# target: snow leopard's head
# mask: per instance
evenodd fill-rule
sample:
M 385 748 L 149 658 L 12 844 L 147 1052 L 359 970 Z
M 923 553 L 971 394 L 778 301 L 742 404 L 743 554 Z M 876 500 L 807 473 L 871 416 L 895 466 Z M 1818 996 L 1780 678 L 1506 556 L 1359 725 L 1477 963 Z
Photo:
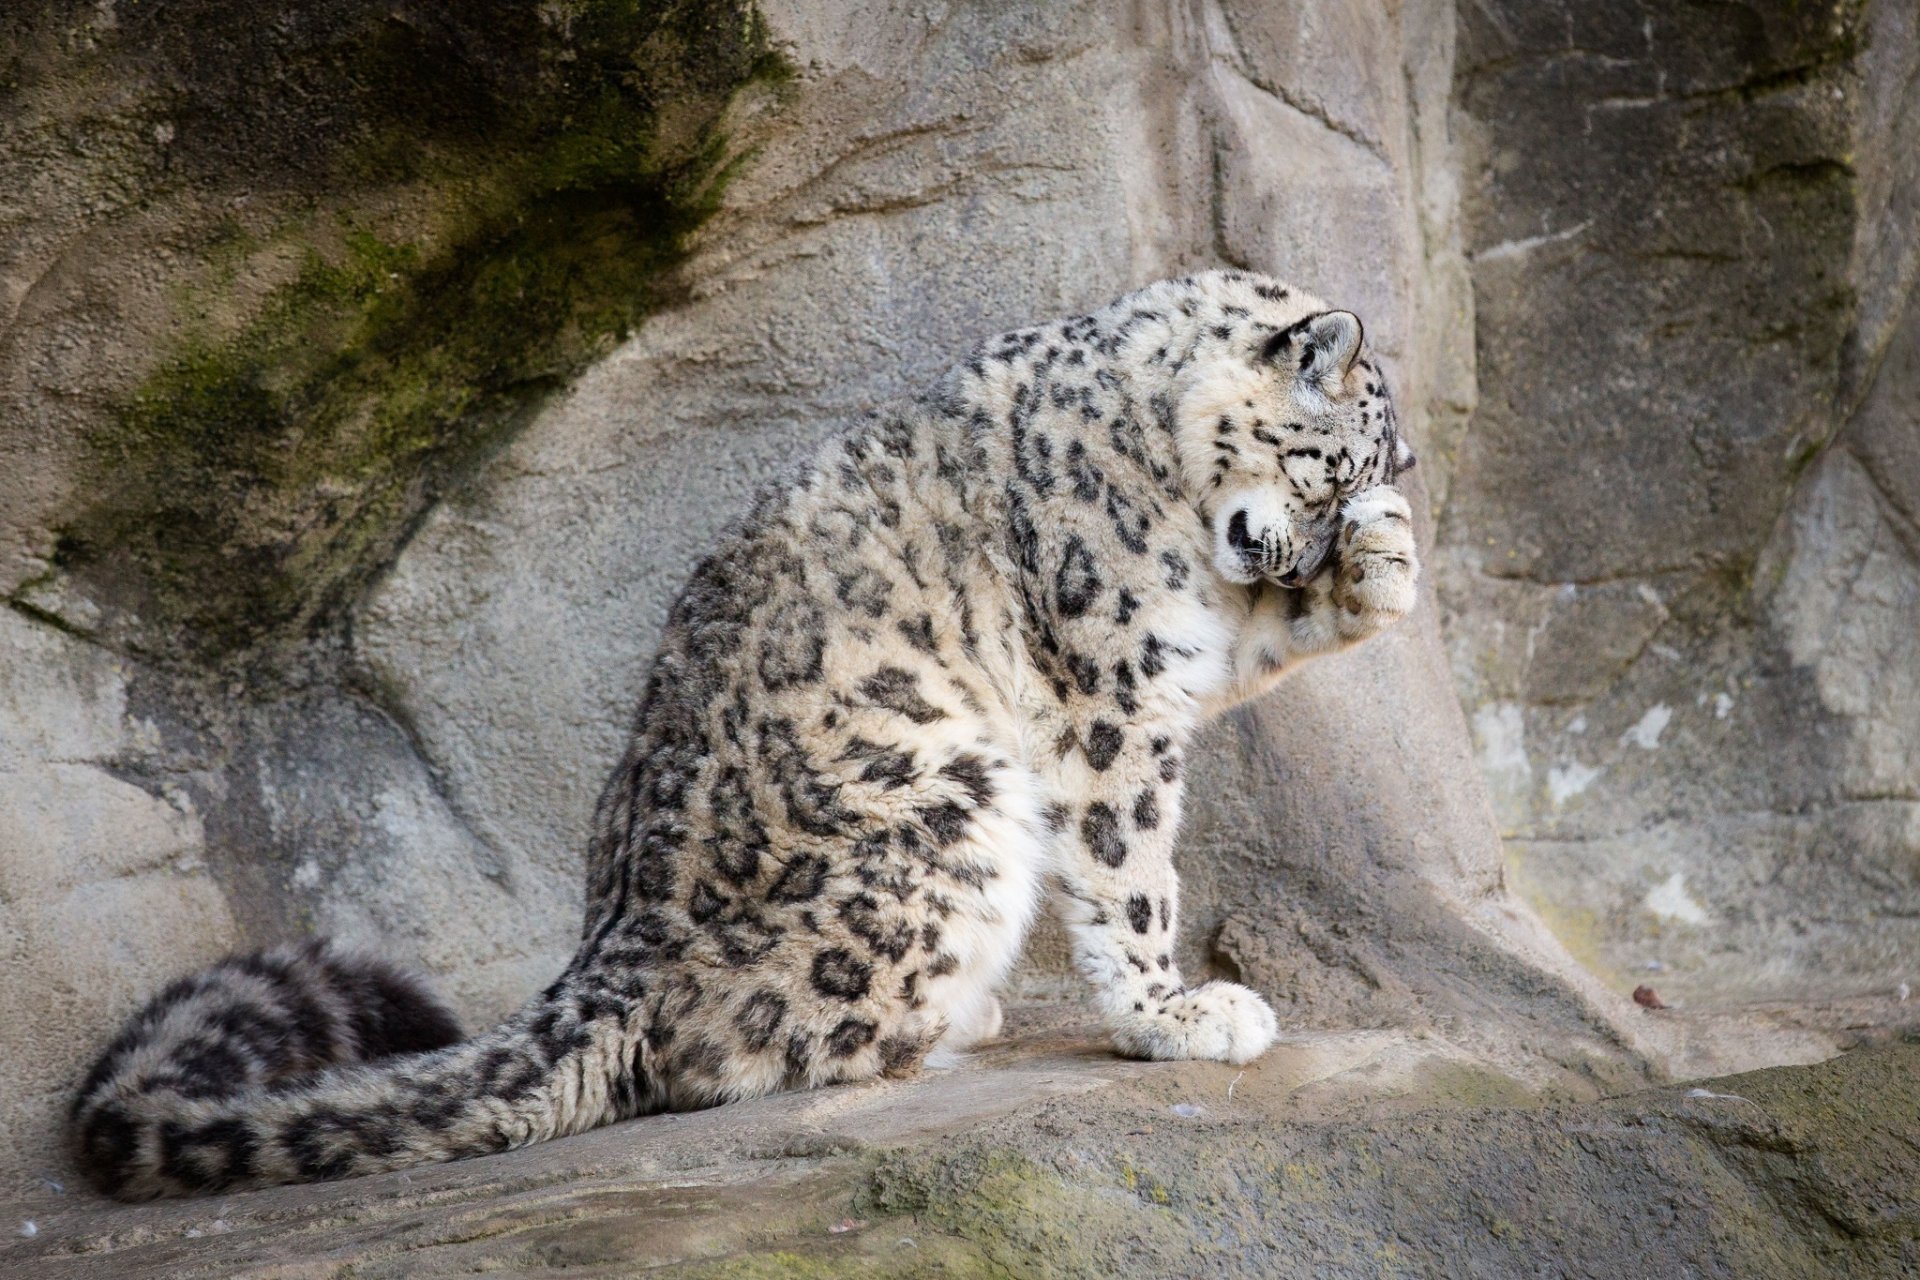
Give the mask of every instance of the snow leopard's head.
M 1302 586 L 1327 566 L 1336 540 L 1344 502 L 1374 485 L 1389 484 L 1415 463 L 1413 452 L 1400 435 L 1383 371 L 1365 351 L 1362 324 L 1350 311 L 1316 309 L 1283 326 L 1262 321 L 1259 314 L 1219 328 L 1199 352 L 1180 399 L 1178 415 L 1183 478 L 1212 533 L 1214 567 L 1228 581 L 1246 585 L 1263 580 L 1290 587 Z M 1279 289 L 1294 305 L 1311 300 Z

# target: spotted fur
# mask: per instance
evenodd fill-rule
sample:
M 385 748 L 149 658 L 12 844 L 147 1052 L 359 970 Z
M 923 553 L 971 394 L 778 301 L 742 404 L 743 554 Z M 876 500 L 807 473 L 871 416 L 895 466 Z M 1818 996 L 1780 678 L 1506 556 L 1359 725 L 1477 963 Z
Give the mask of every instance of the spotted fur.
M 695 572 L 673 610 L 628 745 L 596 811 L 582 944 L 563 975 L 506 1024 L 468 1040 L 414 981 L 322 945 L 233 960 L 167 990 L 107 1051 L 80 1090 L 72 1116 L 80 1157 L 103 1190 L 128 1198 L 337 1177 L 505 1149 L 645 1113 L 914 1071 L 928 1058 L 998 1032 L 996 994 L 1043 899 L 1052 898 L 1122 1053 L 1246 1062 L 1272 1043 L 1275 1017 L 1257 993 L 1223 981 L 1187 986 L 1172 958 L 1179 895 L 1172 860 L 1190 742 L 1205 719 L 1264 690 L 1301 660 L 1371 635 L 1412 607 L 1417 563 L 1407 504 L 1391 484 L 1411 461 L 1357 319 L 1267 278 L 1226 271 L 1156 284 L 1093 313 L 989 338 L 921 395 L 879 408 L 763 494 Z

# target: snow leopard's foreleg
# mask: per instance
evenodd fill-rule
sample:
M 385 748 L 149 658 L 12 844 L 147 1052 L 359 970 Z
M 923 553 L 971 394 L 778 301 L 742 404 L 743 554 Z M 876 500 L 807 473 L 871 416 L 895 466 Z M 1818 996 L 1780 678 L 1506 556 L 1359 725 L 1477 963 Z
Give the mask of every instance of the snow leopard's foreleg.
M 1254 1058 L 1271 1045 L 1277 1028 L 1272 1010 L 1255 991 L 1218 980 L 1189 988 L 1184 984 L 1174 953 L 1178 914 L 1178 884 L 1172 857 L 1183 795 L 1182 754 L 1191 730 L 1183 724 L 1090 719 L 1076 731 L 1078 746 L 1060 760 L 1061 793 L 1075 797 L 1067 806 L 1058 857 L 1059 910 L 1072 936 L 1076 964 L 1096 988 L 1096 997 L 1121 1052 L 1149 1059 L 1217 1059 L 1239 1063 Z
M 1302 604 L 1287 621 L 1289 650 L 1299 658 L 1339 649 L 1373 636 L 1407 615 L 1415 606 L 1419 562 L 1411 509 L 1404 495 L 1391 485 L 1378 485 L 1358 493 L 1346 501 L 1334 559 L 1330 569 L 1301 590 Z
M 1409 503 L 1397 489 L 1383 485 L 1364 490 L 1346 502 L 1334 553 L 1324 571 L 1297 590 L 1267 584 L 1255 589 L 1251 610 L 1234 642 L 1234 677 L 1229 687 L 1206 704 L 1209 717 L 1265 693 L 1307 659 L 1341 650 L 1375 635 L 1406 616 L 1416 606 L 1419 559 Z

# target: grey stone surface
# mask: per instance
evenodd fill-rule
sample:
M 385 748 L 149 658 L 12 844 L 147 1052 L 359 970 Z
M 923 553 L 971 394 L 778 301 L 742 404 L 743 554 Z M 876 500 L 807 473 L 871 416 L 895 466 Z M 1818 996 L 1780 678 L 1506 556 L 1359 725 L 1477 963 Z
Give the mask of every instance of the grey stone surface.
M 0 1141 L 12 1187 L 33 1173 L 56 1174 L 65 1162 L 54 1138 L 76 1070 L 97 1049 L 100 1018 L 110 1009 L 128 1012 L 141 999 L 136 990 L 187 964 L 210 962 L 240 942 L 244 932 L 205 851 L 205 816 L 184 786 L 143 786 L 127 772 L 164 755 L 158 732 L 130 703 L 128 663 L 6 610 L 0 616 L 0 822 L 0 950 L 6 973 L 0 981 L 0 1044 L 5 1044 L 5 1084 L 0 1089 Z
M 498 394 L 358 471 L 319 464 L 370 445 L 382 405 L 446 393 L 431 372 L 479 294 L 424 294 L 437 255 L 527 267 L 453 231 L 512 183 L 442 127 L 415 171 L 385 169 L 377 110 L 328 79 L 365 52 L 453 38 L 423 9 L 340 0 L 252 33 L 216 4 L 192 11 L 228 64 L 313 85 L 263 107 L 165 40 L 131 49 L 125 32 L 151 16 L 49 3 L 0 19 L 25 53 L 0 69 L 0 620 L 0 1044 L 0 1177 L 25 1190 L 60 1172 L 58 1102 L 93 1044 L 162 980 L 234 946 L 329 931 L 427 967 L 470 1019 L 497 1017 L 559 969 L 579 922 L 579 850 L 673 589 L 755 485 L 850 415 L 922 381 L 982 333 L 1087 307 L 1148 279 L 1227 261 L 1276 273 L 1361 312 L 1389 362 L 1414 443 L 1431 591 L 1410 625 L 1221 724 L 1198 757 L 1184 854 L 1186 966 L 1236 973 L 1273 996 L 1291 1026 L 1354 1047 L 1340 1096 L 1387 1092 L 1438 1062 L 1504 1089 L 1575 1098 L 1674 1076 L 1825 1058 L 1842 1023 L 1910 1019 L 1895 993 L 1914 954 L 1920 821 L 1919 488 L 1920 324 L 1905 305 L 1916 269 L 1915 32 L 1901 4 L 1664 12 L 1624 4 L 1021 5 L 765 3 L 762 20 L 649 39 L 640 64 L 675 108 L 646 123 L 663 154 L 708 158 L 673 198 L 709 217 L 659 252 L 644 322 L 496 375 L 487 360 L 454 366 Z M 334 437 L 299 415 L 262 457 L 319 458 L 317 475 L 248 485 L 245 465 L 176 467 L 110 434 L 176 356 L 177 328 L 321 387 L 306 358 L 382 314 L 383 280 L 438 302 Z M 531 1156 L 511 1189 L 484 1166 L 433 1172 L 374 1234 L 518 1219 L 520 1191 L 580 1174 L 578 1151 L 619 1152 L 632 1127 Z M 207 1265 L 223 1255 L 161 1211 L 101 1221 L 85 1265 Z M 116 484 L 146 506 L 234 517 L 143 531 L 140 555 L 82 555 Z M 1017 979 L 1029 1029 L 1058 1025 L 1078 987 L 1047 929 Z M 260 1239 L 287 1222 L 335 1223 L 368 1193 L 337 1189 L 251 1200 Z M 289 329 L 277 318 L 316 260 L 350 276 L 346 295 Z M 759 1113 L 728 1110 L 645 1132 L 751 1135 Z M 1648 1016 L 1625 998 L 1650 963 L 1685 1016 Z M 683 46 L 711 38 L 733 61 L 721 95 Z M 606 1191 L 659 1222 L 674 1193 L 654 1184 Z M 259 117 L 275 129 L 242 163 L 227 127 Z M 196 539 L 183 589 L 160 535 Z M 534 1235 L 610 1202 L 583 1191 Z M 764 39 L 792 72 L 740 70 Z M 1140 1072 L 1087 1056 L 1072 1079 Z M 768 1116 L 839 1103 L 781 1099 Z
M 1909 1044 L 1861 1050 L 1818 1066 L 1776 1069 L 1597 1102 L 1546 1102 L 1428 1041 L 1388 1032 L 1293 1034 L 1251 1066 L 1119 1063 L 1094 1041 L 1025 1026 L 1022 1045 L 930 1077 L 770 1098 L 703 1113 L 647 1118 L 505 1155 L 319 1187 L 274 1189 L 177 1204 L 126 1206 L 45 1189 L 7 1205 L 0 1270 L 86 1280 L 467 1276 L 944 1277 L 1005 1276 L 1375 1277 L 1723 1277 L 1749 1280 L 1900 1277 L 1920 1266 L 1920 1227 L 1910 1190 L 1920 1175 L 1919 1049 Z
M 1724 12 L 1494 4 L 1462 9 L 1456 104 L 1481 398 L 1451 482 L 1438 575 L 1456 676 L 1493 794 L 1515 886 L 1545 912 L 1580 957 L 1620 987 L 1652 981 L 1667 998 L 1705 1005 L 1871 993 L 1895 1000 L 1920 954 L 1920 724 L 1913 395 L 1916 160 L 1907 139 L 1920 119 L 1912 6 L 1755 5 Z

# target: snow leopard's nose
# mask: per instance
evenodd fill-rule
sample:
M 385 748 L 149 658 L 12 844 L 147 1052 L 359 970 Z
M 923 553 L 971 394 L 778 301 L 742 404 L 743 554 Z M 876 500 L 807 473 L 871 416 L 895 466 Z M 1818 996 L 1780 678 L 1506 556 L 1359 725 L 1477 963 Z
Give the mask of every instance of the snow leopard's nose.
M 1269 572 L 1276 566 L 1286 541 L 1286 527 L 1267 524 L 1255 529 L 1245 506 L 1234 510 L 1227 521 L 1226 537 L 1229 547 L 1241 557 L 1248 567 L 1264 573 Z
M 1232 512 L 1227 528 L 1227 536 L 1230 547 L 1244 554 L 1255 554 L 1259 548 L 1259 543 L 1250 536 L 1247 513 L 1243 508 Z

